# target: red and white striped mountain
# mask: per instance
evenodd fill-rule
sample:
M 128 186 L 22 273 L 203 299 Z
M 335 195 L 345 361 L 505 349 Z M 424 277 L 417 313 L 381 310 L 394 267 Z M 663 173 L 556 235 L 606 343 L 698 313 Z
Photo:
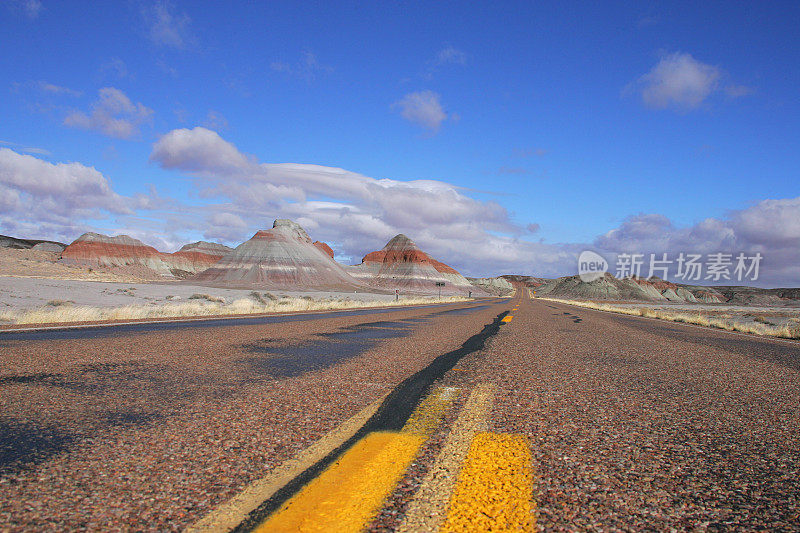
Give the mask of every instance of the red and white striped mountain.
M 353 290 L 366 288 L 346 272 L 343 266 L 334 261 L 332 250 L 326 244 L 312 241 L 302 227 L 290 220 L 281 219 L 274 222 L 272 229 L 259 231 L 249 240 L 238 246 L 212 267 L 190 279 L 205 284 L 235 287 L 259 287 L 277 289 Z
M 441 289 L 442 294 L 467 296 L 470 292 L 475 296 L 483 296 L 487 295 L 484 291 L 473 285 L 463 276 L 453 268 L 431 257 L 420 249 L 412 240 L 403 234 L 399 234 L 390 240 L 383 249 L 367 254 L 360 265 L 348 267 L 348 271 L 357 279 L 370 286 L 387 289 L 398 289 L 405 292 L 438 293 L 437 281 L 445 284 Z
M 126 235 L 112 237 L 91 232 L 84 234 L 65 248 L 61 255 L 63 262 L 110 268 L 148 277 L 184 278 L 206 269 L 215 263 L 231 249 L 226 246 L 215 243 L 202 242 L 193 243 L 185 246 L 173 254 L 160 252 L 138 240 Z

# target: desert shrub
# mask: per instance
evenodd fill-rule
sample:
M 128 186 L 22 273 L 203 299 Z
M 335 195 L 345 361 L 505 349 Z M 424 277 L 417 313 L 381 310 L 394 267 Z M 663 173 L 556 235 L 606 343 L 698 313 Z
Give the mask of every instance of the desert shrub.
M 271 295 L 272 297 L 269 302 L 268 300 L 264 298 L 264 296 L 256 291 L 252 291 L 249 296 L 254 299 L 257 302 L 265 306 L 270 304 L 271 300 L 275 299 L 275 297 Z M 269 295 L 269 293 L 264 293 L 264 295 Z
M 47 302 L 46 306 L 55 307 L 66 306 L 70 305 L 74 303 L 73 301 L 62 300 L 58 299 L 54 299 Z
M 205 300 L 209 302 L 216 303 L 225 303 L 225 299 L 211 295 L 207 294 L 203 294 L 195 293 L 189 297 L 189 299 L 200 300 Z

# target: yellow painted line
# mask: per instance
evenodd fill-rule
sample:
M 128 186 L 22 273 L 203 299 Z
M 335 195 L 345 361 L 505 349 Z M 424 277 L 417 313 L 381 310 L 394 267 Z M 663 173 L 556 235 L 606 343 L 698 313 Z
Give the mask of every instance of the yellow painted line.
M 460 412 L 449 433 L 439 454 L 407 508 L 403 522 L 398 529 L 398 533 L 436 532 L 446 515 L 447 507 L 461 465 L 467 456 L 473 436 L 481 432 L 485 432 L 487 427 L 486 419 L 492 407 L 495 389 L 492 384 L 480 384 L 473 390 Z
M 367 435 L 287 502 L 255 530 L 259 532 L 288 531 L 294 532 L 361 531 L 379 509 L 385 497 L 393 490 L 422 445 L 439 425 L 447 410 L 458 395 L 458 387 L 436 387 L 416 408 L 400 432 L 374 432 Z
M 467 458 L 459 476 L 450 504 L 446 521 L 439 530 L 440 533 L 452 533 L 470 531 L 535 531 L 535 506 L 532 502 L 532 488 L 533 476 L 530 447 L 527 439 L 521 435 L 508 434 L 480 433 L 473 438 Z
M 401 432 L 414 434 L 427 437 L 438 427 L 448 408 L 452 403 L 458 394 L 458 388 L 454 387 L 438 387 L 422 401 L 409 418 L 401 430 Z
M 502 319 L 501 322 L 506 323 L 510 322 L 513 318 L 513 315 L 508 315 Z
M 387 432 L 372 432 L 358 442 L 339 459 L 292 498 L 280 509 L 255 530 L 260 533 L 269 532 L 360 532 L 379 509 L 384 499 L 398 482 L 424 442 L 425 437 L 409 433 Z
M 270 472 L 266 476 L 251 483 L 230 500 L 221 505 L 187 529 L 187 533 L 221 533 L 231 531 L 255 509 L 298 475 L 330 453 L 354 435 L 378 409 L 384 400 L 385 395 L 373 403 L 316 442 L 297 456 L 285 462 Z

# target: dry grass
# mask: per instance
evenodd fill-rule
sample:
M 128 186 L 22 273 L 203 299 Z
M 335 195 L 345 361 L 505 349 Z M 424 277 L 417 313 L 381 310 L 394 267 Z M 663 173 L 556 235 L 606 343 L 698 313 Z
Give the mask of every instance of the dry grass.
M 194 300 L 183 303 L 170 303 L 158 305 L 136 305 L 108 308 L 71 305 L 55 306 L 46 306 L 38 309 L 17 311 L 9 310 L 0 312 L 0 322 L 14 324 L 40 324 L 111 321 L 233 315 L 261 314 L 265 313 L 328 310 L 459 302 L 473 300 L 465 297 L 434 298 L 416 297 L 402 298 L 398 301 L 361 301 L 348 299 L 312 299 L 308 297 L 274 299 L 273 295 L 265 293 L 257 299 L 251 293 L 251 298 L 241 298 L 227 304 L 220 298 L 198 295 Z
M 781 325 L 775 325 L 768 322 L 742 322 L 734 320 L 728 315 L 724 315 L 728 318 L 710 316 L 699 311 L 695 312 L 676 312 L 659 310 L 646 307 L 625 307 L 609 304 L 590 301 L 571 300 L 552 298 L 539 298 L 539 299 L 578 306 L 598 310 L 665 320 L 709 327 L 731 331 L 736 331 L 753 334 L 793 339 L 800 339 L 800 320 L 792 319 L 793 324 Z
M 187 299 L 194 300 L 204 300 L 213 303 L 225 304 L 225 299 L 220 297 L 216 297 L 208 294 L 199 294 L 197 293 L 192 295 Z

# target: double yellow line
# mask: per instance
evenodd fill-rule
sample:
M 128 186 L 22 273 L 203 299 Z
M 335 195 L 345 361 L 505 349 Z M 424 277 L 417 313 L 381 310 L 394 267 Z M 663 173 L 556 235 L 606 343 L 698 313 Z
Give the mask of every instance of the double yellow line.
M 256 529 L 257 532 L 300 532 L 361 531 L 379 509 L 385 498 L 396 486 L 428 437 L 438 426 L 447 409 L 457 395 L 457 390 L 451 387 L 440 387 L 423 400 L 399 432 L 380 431 L 370 433 L 359 441 L 340 458 L 287 502 Z
M 436 499 L 449 503 L 444 519 L 425 520 L 425 529 L 447 532 L 503 530 L 532 531 L 535 525 L 532 502 L 532 475 L 530 449 L 526 437 L 473 431 L 477 427 L 485 427 L 485 416 L 490 409 L 492 393 L 483 385 L 473 391 L 428 478 L 436 478 L 437 468 L 448 477 L 458 472 L 455 487 L 426 479 L 410 509 L 410 515 L 430 516 L 430 505 Z M 401 430 L 396 432 L 380 431 L 370 433 L 301 490 L 257 528 L 257 532 L 361 532 L 380 509 L 385 499 L 399 482 L 427 439 L 437 428 L 457 394 L 457 389 L 441 386 L 424 399 Z M 458 453 L 459 442 L 449 443 L 454 438 L 470 448 L 464 460 L 464 452 Z M 413 521 L 405 526 L 424 526 Z M 442 470 L 440 462 L 451 463 Z

